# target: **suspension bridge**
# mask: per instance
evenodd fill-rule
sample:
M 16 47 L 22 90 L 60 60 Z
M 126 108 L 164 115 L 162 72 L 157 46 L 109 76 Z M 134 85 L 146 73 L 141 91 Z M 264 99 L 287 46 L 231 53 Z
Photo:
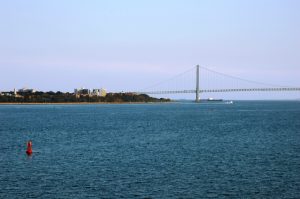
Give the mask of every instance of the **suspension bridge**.
M 272 92 L 300 91 L 300 87 L 296 87 L 284 86 L 277 85 L 254 81 L 237 77 L 222 73 L 197 65 L 197 66 L 176 76 L 148 87 L 140 91 L 133 92 L 139 94 L 146 94 L 150 95 L 159 94 L 179 94 L 190 93 L 195 94 L 195 101 L 198 102 L 200 101 L 200 94 L 205 93 L 240 92 Z

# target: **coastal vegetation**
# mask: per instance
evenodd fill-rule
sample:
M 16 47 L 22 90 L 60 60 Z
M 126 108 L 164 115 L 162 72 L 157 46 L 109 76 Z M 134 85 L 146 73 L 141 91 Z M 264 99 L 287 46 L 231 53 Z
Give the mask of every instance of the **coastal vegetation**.
M 57 92 L 44 92 L 39 91 L 35 92 L 17 93 L 12 92 L 8 92 L 0 94 L 0 103 L 129 103 L 134 102 L 132 103 L 139 102 L 143 103 L 152 102 L 169 102 L 171 99 L 159 98 L 154 98 L 149 96 L 145 94 L 127 93 L 109 93 L 105 96 L 80 95 L 76 95 L 68 92 L 64 93 L 59 91 Z

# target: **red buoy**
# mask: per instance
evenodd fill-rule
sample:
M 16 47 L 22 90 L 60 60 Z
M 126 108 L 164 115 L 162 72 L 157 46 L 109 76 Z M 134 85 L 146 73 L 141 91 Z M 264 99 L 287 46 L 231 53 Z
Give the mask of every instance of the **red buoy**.
M 32 153 L 32 143 L 30 139 L 27 143 L 27 150 L 26 151 L 27 155 L 31 155 Z

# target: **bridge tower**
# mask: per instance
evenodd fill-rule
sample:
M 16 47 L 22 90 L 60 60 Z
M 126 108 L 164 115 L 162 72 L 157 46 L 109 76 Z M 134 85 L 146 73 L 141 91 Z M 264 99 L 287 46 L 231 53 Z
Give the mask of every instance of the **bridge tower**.
M 200 102 L 200 96 L 199 81 L 199 65 L 197 65 L 196 68 L 196 100 L 194 101 L 199 102 Z

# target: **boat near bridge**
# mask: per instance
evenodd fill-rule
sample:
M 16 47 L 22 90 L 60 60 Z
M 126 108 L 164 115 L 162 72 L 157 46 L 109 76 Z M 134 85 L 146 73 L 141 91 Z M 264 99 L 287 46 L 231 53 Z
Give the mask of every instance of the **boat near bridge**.
M 200 102 L 223 102 L 223 99 L 219 99 L 210 98 L 206 99 L 200 99 Z
M 233 104 L 233 101 L 231 100 L 215 99 L 213 98 L 209 98 L 207 99 L 201 99 L 200 102 L 215 103 L 222 103 L 229 104 Z

